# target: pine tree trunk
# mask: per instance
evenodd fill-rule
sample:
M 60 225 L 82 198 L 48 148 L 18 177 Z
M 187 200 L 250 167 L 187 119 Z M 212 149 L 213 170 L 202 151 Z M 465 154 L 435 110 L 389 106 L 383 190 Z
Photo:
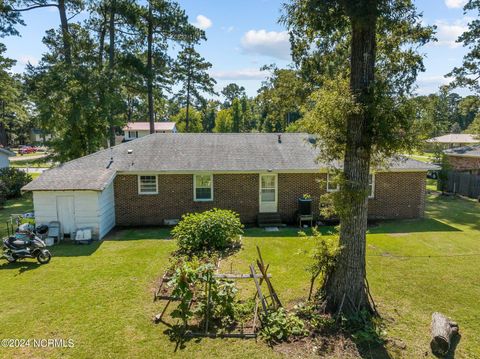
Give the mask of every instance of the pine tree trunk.
M 0 122 L 0 145 L 4 147 L 8 147 L 8 139 L 6 131 L 5 124 L 2 122 Z
M 147 81 L 148 103 L 148 107 L 150 128 L 150 132 L 152 135 L 155 131 L 154 124 L 154 114 L 153 91 L 153 54 L 152 50 L 153 44 L 153 23 L 152 6 L 149 2 L 148 24 L 147 43 Z
M 325 284 L 325 297 L 327 301 L 327 309 L 332 312 L 336 312 L 340 310 L 347 315 L 356 313 L 364 309 L 371 310 L 365 282 L 366 274 L 366 242 L 369 166 L 370 168 L 371 146 L 369 128 L 373 114 L 374 76 L 376 45 L 376 0 L 363 0 L 363 11 L 359 11 L 358 7 L 354 9 L 355 13 L 350 15 L 352 32 L 350 88 L 357 101 L 365 109 L 361 113 L 350 115 L 347 119 L 347 141 L 344 160 L 344 171 L 345 181 L 342 190 L 344 194 L 342 204 L 344 210 L 340 216 L 340 243 L 342 247 L 337 264 Z
M 115 22 L 116 4 L 116 0 L 111 0 L 110 7 L 109 30 L 109 84 L 110 96 L 115 90 L 112 84 L 114 74 L 115 56 Z M 115 130 L 114 123 L 113 106 L 112 101 L 109 101 L 109 111 L 108 115 L 109 133 L 109 140 L 110 146 L 115 146 Z
M 69 30 L 68 21 L 66 13 L 65 0 L 58 0 L 58 7 L 60 16 L 62 33 L 62 37 L 64 49 L 65 62 L 69 65 L 73 64 L 72 63 L 71 50 L 71 46 Z

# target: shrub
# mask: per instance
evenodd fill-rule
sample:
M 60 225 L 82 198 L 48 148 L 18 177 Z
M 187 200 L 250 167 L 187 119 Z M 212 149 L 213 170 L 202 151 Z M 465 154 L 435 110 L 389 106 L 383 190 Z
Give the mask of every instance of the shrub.
M 0 170 L 0 190 L 6 199 L 17 198 L 21 196 L 21 188 L 30 182 L 32 178 L 29 174 L 15 168 L 4 168 Z
M 195 213 L 184 215 L 179 223 L 172 231 L 173 238 L 177 240 L 177 243 L 181 251 L 187 253 L 196 253 L 204 251 L 218 250 L 222 250 L 233 247 L 238 241 L 239 236 L 243 233 L 243 226 L 240 221 L 238 214 L 229 210 L 214 209 L 200 213 Z

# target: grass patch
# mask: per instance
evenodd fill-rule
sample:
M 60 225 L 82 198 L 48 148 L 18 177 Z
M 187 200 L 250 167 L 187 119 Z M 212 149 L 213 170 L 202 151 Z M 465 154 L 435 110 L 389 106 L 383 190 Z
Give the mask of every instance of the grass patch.
M 158 279 L 168 264 L 169 254 L 177 248 L 167 229 L 150 228 L 146 229 L 123 229 L 113 232 L 106 241 L 82 246 L 66 244 L 52 247 L 53 257 L 50 264 L 41 267 L 31 260 L 12 265 L 0 262 L 0 283 L 2 283 L 0 321 L 9 325 L 0 326 L 0 338 L 73 338 L 75 348 L 0 348 L 0 357 L 31 358 L 58 358 L 65 357 L 84 358 L 123 357 L 167 358 L 174 357 L 274 358 L 282 355 L 261 342 L 236 340 L 205 339 L 187 342 L 185 348 L 175 353 L 175 346 L 164 333 L 166 326 L 151 324 L 151 318 L 161 310 L 161 304 L 152 302 L 152 293 Z M 480 358 L 480 331 L 478 274 L 480 270 L 480 205 L 474 201 L 433 195 L 428 197 L 427 218 L 418 220 L 386 221 L 371 226 L 367 238 L 367 270 L 371 289 L 387 325 L 387 336 L 402 341 L 407 347 L 403 350 L 387 345 L 391 357 L 414 358 L 429 357 L 430 317 L 433 311 L 441 311 L 458 321 L 462 337 L 456 351 L 456 358 Z M 247 273 L 249 264 L 257 258 L 256 246 L 260 246 L 265 262 L 270 264 L 272 282 L 284 304 L 289 308 L 308 295 L 308 274 L 305 270 L 314 242 L 308 237 L 299 237 L 297 228 L 285 228 L 273 233 L 253 228 L 245 231 L 242 250 L 221 262 L 221 272 Z M 0 210 L 0 221 L 4 221 L 10 213 L 19 213 L 31 209 L 31 199 L 27 197 L 15 202 L 9 201 L 5 209 Z M 240 296 L 247 297 L 253 294 L 253 283 L 239 280 Z

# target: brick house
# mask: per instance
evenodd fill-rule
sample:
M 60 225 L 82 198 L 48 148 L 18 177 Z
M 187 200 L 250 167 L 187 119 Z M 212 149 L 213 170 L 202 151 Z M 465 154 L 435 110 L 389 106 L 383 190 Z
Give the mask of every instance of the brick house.
M 306 134 L 287 134 L 154 134 L 77 159 L 45 172 L 41 176 L 24 187 L 24 191 L 32 191 L 37 223 L 46 223 L 52 220 L 60 220 L 65 233 L 70 233 L 79 228 L 88 226 L 93 228 L 97 237 L 102 238 L 115 226 L 163 225 L 166 220 L 178 219 L 185 213 L 216 208 L 230 209 L 238 212 L 243 223 L 255 223 L 258 216 L 263 213 L 276 213 L 284 223 L 293 223 L 298 206 L 298 198 L 307 193 L 312 195 L 314 214 L 318 215 L 320 196 L 327 191 L 335 191 L 338 187 L 330 180 L 329 171 L 334 165 L 322 162 L 314 145 L 314 138 Z M 370 177 L 369 216 L 377 219 L 417 218 L 423 216 L 425 204 L 425 184 L 426 172 L 435 166 L 398 156 L 388 162 L 387 167 L 374 169 Z
M 464 146 L 466 147 L 455 148 L 444 151 L 450 169 L 458 171 L 463 171 L 473 173 L 480 173 L 480 146 Z

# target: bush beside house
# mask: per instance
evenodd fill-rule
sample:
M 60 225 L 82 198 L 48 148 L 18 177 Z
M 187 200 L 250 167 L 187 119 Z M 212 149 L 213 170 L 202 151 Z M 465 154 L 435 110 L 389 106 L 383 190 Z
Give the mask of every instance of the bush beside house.
M 182 252 L 189 253 L 217 250 L 223 250 L 233 247 L 238 241 L 239 237 L 243 232 L 243 227 L 238 214 L 229 210 L 213 209 L 200 213 L 192 213 L 184 215 L 179 223 L 172 231 L 173 236 Z

